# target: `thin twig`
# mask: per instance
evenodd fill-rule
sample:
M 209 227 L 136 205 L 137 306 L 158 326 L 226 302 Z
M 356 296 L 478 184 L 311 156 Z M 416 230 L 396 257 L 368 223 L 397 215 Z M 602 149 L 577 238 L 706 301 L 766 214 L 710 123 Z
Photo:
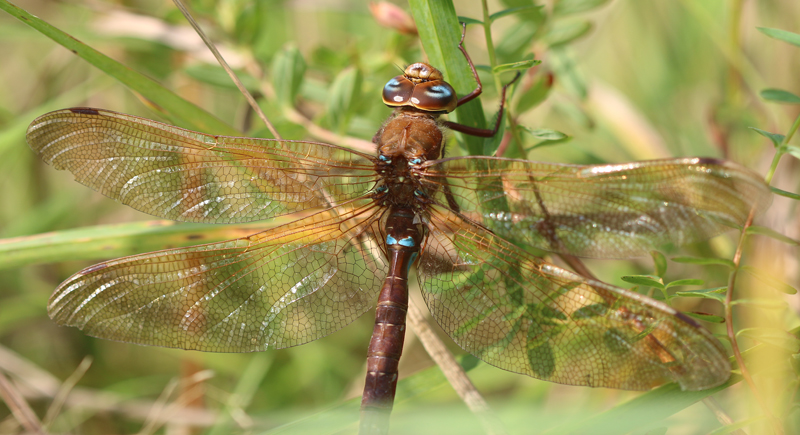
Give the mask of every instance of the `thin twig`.
M 235 73 L 230 67 L 221 55 L 211 40 L 207 37 L 181 0 L 172 0 L 192 26 L 215 57 L 220 65 L 223 67 L 239 90 L 245 97 L 250 105 L 267 127 L 275 138 L 280 140 L 281 138 L 277 131 L 267 118 L 253 97 L 249 92 Z
M 755 399 L 760 406 L 764 415 L 768 416 L 773 425 L 776 434 L 784 434 L 783 429 L 774 417 L 755 384 L 746 366 L 737 342 L 735 333 L 733 327 L 732 305 L 733 295 L 733 291 L 738 275 L 744 243 L 747 235 L 747 230 L 752 224 L 756 211 L 753 207 L 742 229 L 733 259 L 734 268 L 731 273 L 726 294 L 725 305 L 725 319 L 727 334 L 736 360 L 741 374 L 753 393 Z
M 75 370 L 61 385 L 45 415 L 43 422 L 44 426 L 48 428 L 59 414 L 69 394 L 90 367 L 92 363 L 92 359 L 90 356 L 86 356 Z
M 13 385 L 4 374 L 0 370 L 0 395 L 3 399 L 14 416 L 27 432 L 44 435 L 45 433 L 38 418 L 20 393 Z
M 469 379 L 463 369 L 458 363 L 441 340 L 431 328 L 421 311 L 414 303 L 409 303 L 407 321 L 417 336 L 427 352 L 440 368 L 449 382 L 470 410 L 478 417 L 486 432 L 493 435 L 501 435 L 507 433 L 499 420 L 493 413 L 484 399 Z
M 733 420 L 725 411 L 716 399 L 712 396 L 706 396 L 702 401 L 714 414 L 718 421 L 724 426 L 730 426 L 734 424 Z M 737 429 L 729 433 L 735 435 L 748 435 L 741 429 Z
M 296 124 L 303 126 L 311 137 L 322 142 L 330 143 L 350 148 L 362 152 L 372 154 L 376 152 L 376 145 L 369 141 L 362 139 L 348 136 L 344 136 L 322 128 L 295 108 L 287 106 L 281 109 L 286 119 Z M 263 73 L 261 69 L 252 59 L 245 61 L 245 70 L 250 74 L 256 77 L 262 77 Z M 275 92 L 267 80 L 260 80 L 260 89 L 263 94 L 269 98 L 275 98 Z
M 92 412 L 108 412 L 136 420 L 143 420 L 150 416 L 154 404 L 152 400 L 129 399 L 109 392 L 77 387 L 69 395 L 66 400 L 66 404 L 69 408 Z M 61 389 L 60 380 L 7 348 L 0 346 L 0 372 L 5 372 L 25 381 L 19 385 L 19 390 L 22 396 L 31 399 L 54 398 Z M 162 415 L 155 420 L 162 423 L 168 422 L 198 427 L 209 427 L 217 421 L 219 413 L 215 410 L 191 408 L 182 408 L 167 417 Z

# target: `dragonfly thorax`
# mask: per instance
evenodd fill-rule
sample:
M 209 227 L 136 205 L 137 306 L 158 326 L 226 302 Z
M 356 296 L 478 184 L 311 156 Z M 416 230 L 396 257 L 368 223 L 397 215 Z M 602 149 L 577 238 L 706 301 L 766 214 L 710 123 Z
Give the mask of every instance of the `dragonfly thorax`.
M 390 118 L 378 132 L 372 140 L 378 147 L 378 154 L 392 159 L 401 158 L 410 161 L 417 159 L 426 160 L 433 160 L 439 158 L 444 137 L 436 115 L 419 111 L 412 108 L 397 108 Z

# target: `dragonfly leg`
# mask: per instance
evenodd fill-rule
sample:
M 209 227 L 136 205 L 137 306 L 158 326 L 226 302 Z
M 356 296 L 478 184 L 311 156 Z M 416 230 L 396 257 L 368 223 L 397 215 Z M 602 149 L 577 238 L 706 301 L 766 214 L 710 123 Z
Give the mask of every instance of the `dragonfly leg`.
M 464 125 L 449 121 L 444 121 L 443 124 L 452 130 L 473 136 L 488 138 L 494 136 L 499 129 L 503 116 L 505 103 L 505 99 L 507 88 L 517 81 L 522 74 L 518 72 L 516 76 L 508 83 L 503 88 L 501 94 L 501 102 L 494 127 L 495 128 L 489 129 L 478 128 Z M 462 104 L 460 100 L 458 104 Z

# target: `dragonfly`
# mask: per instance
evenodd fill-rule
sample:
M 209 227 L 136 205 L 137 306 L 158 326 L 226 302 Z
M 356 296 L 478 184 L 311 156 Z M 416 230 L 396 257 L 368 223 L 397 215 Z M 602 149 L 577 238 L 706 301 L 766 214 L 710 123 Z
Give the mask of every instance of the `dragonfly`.
M 547 381 L 582 386 L 643 390 L 674 381 L 687 391 L 716 387 L 727 380 L 731 369 L 723 346 L 709 331 L 688 316 L 657 300 L 563 269 L 531 253 L 533 248 L 573 257 L 625 258 L 640 256 L 665 243 L 680 245 L 705 239 L 744 224 L 753 210 L 764 211 L 770 204 L 770 191 L 759 175 L 732 162 L 712 158 L 690 157 L 617 164 L 573 165 L 484 156 L 443 157 L 446 128 L 485 137 L 495 134 L 501 121 L 506 87 L 494 130 L 482 130 L 439 119 L 482 93 L 480 79 L 462 43 L 460 47 L 479 86 L 460 99 L 438 70 L 425 63 L 414 63 L 384 86 L 383 101 L 395 110 L 374 138 L 374 156 L 328 143 L 219 136 L 192 131 L 143 118 L 95 108 L 70 108 L 45 114 L 31 122 L 26 142 L 46 163 L 71 172 L 78 182 L 145 213 L 176 221 L 233 224 L 297 215 L 292 222 L 234 240 L 158 251 L 105 261 L 79 271 L 58 286 L 48 303 L 49 316 L 59 324 L 77 327 L 92 336 L 131 343 L 214 352 L 252 352 L 301 345 L 333 333 L 376 306 L 361 413 L 361 433 L 385 433 L 393 403 L 404 336 L 410 271 L 414 267 L 422 294 L 433 318 L 460 347 L 491 365 Z

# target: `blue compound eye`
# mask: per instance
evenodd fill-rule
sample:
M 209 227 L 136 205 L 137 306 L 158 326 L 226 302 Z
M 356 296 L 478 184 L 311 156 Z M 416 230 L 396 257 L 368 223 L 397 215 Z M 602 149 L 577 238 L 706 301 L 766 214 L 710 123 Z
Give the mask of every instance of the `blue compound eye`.
M 388 190 L 387 186 L 383 185 L 382 185 L 380 186 L 379 186 L 375 189 L 377 193 L 383 193 L 387 191 Z
M 415 196 L 420 197 L 425 197 L 425 195 L 422 191 L 418 190 L 416 190 L 413 192 Z
M 382 162 L 389 163 L 391 163 L 391 159 L 388 157 L 384 155 L 379 155 L 378 159 Z
M 422 163 L 422 159 L 418 158 L 415 158 L 410 160 L 407 162 L 411 165 L 417 165 Z

